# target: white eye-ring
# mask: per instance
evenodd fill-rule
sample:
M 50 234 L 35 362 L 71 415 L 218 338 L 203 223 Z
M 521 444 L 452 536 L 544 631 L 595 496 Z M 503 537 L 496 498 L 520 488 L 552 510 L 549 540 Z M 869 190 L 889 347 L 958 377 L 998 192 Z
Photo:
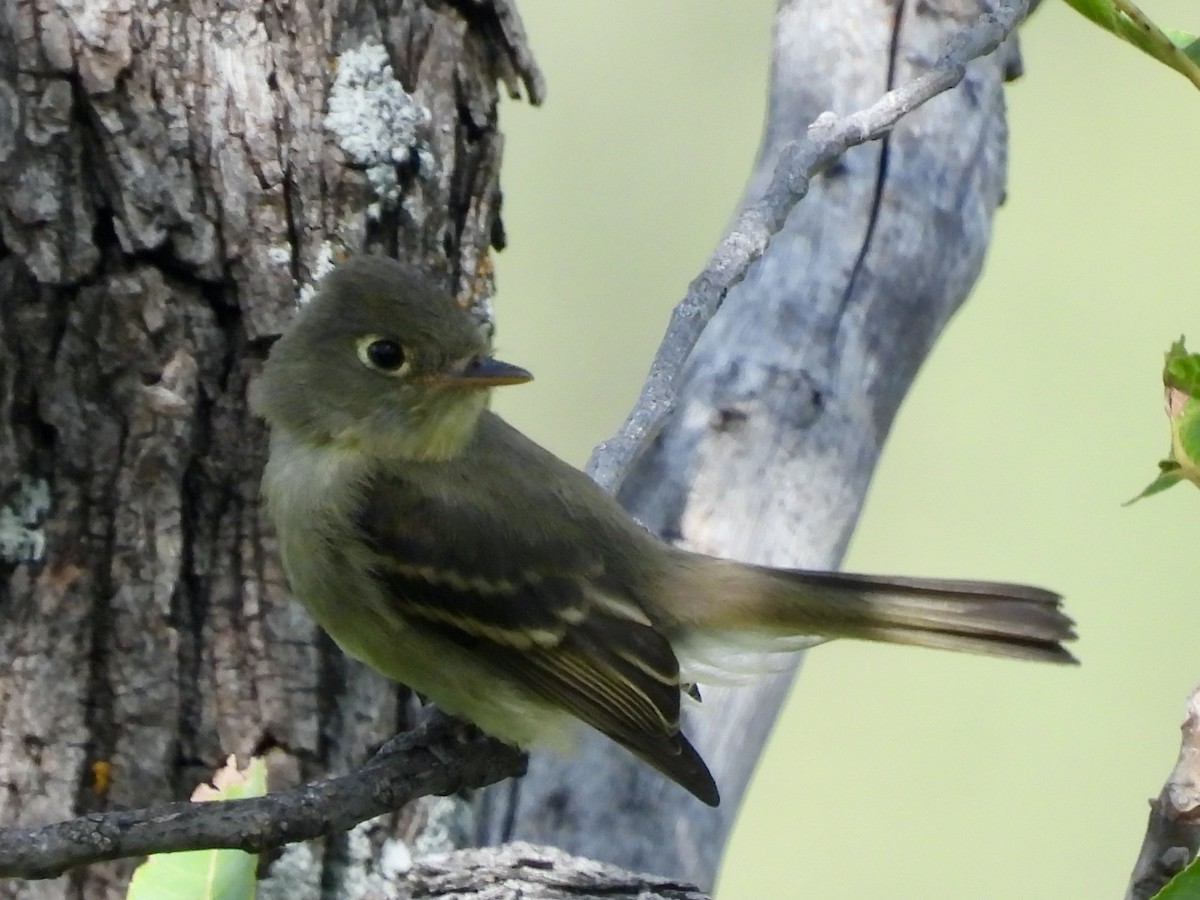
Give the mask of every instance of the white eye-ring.
M 359 360 L 369 368 L 387 375 L 403 375 L 408 371 L 408 365 L 404 350 L 398 341 L 378 334 L 370 334 L 358 339 L 356 347 Z

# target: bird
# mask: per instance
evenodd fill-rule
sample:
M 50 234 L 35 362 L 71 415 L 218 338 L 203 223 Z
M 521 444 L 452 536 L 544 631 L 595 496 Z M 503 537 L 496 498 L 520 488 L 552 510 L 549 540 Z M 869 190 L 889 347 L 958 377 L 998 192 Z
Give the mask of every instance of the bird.
M 334 267 L 273 346 L 251 391 L 251 407 L 270 427 L 270 451 L 261 484 L 292 594 L 343 651 L 503 741 L 523 747 L 540 744 L 568 746 L 579 721 L 609 737 L 710 806 L 719 804 L 719 791 L 706 764 L 681 729 L 680 707 L 695 688 L 704 647 L 783 649 L 839 637 L 1060 663 L 1076 661 L 1062 644 L 1076 636 L 1055 592 L 1020 584 L 771 568 L 689 552 L 652 535 L 586 475 L 528 438 L 488 408 L 493 389 L 528 382 L 532 374 L 493 355 L 490 331 L 430 275 L 389 257 L 359 254 Z

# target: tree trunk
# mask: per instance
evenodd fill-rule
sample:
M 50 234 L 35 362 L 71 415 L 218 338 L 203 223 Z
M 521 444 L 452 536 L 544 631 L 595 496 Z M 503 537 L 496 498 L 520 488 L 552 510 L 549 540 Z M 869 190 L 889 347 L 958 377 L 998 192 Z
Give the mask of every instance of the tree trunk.
M 349 769 L 406 724 L 406 697 L 392 685 L 345 659 L 289 599 L 257 488 L 265 451 L 265 427 L 247 413 L 246 388 L 298 299 L 332 260 L 366 247 L 424 262 L 472 299 L 490 291 L 489 248 L 501 242 L 497 79 L 540 100 L 542 88 L 515 15 L 503 0 L 233 3 L 91 0 L 84 4 L 5 4 L 0 26 L 0 509 L 0 826 L 32 826 L 88 812 L 183 799 L 231 753 L 273 752 L 273 785 Z M 333 897 L 385 838 L 412 825 L 400 820 L 328 842 L 305 878 Z M 0 898 L 121 897 L 132 861 L 92 867 L 53 881 L 0 883 Z
M 648 528 L 690 549 L 762 564 L 835 569 L 843 555 L 881 449 L 900 402 L 941 329 L 966 297 L 978 276 L 1005 181 L 1006 137 L 1002 83 L 1018 66 L 1015 40 L 969 66 L 963 84 L 912 113 L 884 140 L 855 147 L 821 177 L 707 327 L 686 365 L 674 413 L 625 478 L 618 497 Z M 720 808 L 709 809 L 601 737 L 585 740 L 571 757 L 535 753 L 527 778 L 489 790 L 483 827 L 484 842 L 515 838 L 554 845 L 578 854 L 711 887 L 750 775 L 793 677 L 794 668 L 735 688 L 704 687 L 702 704 L 686 717 L 685 728 L 711 767 L 723 797 Z M 749 206 L 763 192 L 783 149 L 826 109 L 842 116 L 867 107 L 887 91 L 927 71 L 951 39 L 977 20 L 985 7 L 972 0 L 882 4 L 874 0 L 841 0 L 836 4 L 781 0 L 776 21 L 769 104 L 762 145 L 742 203 Z

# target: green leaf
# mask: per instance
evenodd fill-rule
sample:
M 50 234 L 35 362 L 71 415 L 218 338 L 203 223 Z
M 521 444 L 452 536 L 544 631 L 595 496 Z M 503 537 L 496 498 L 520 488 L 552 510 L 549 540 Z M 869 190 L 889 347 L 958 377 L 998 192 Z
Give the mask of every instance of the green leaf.
M 1123 506 L 1128 506 L 1140 500 L 1166 490 L 1183 479 L 1183 474 L 1178 464 L 1172 460 L 1164 460 L 1159 463 L 1160 473 L 1152 482 L 1137 495 L 1124 503 Z
M 1197 40 L 1194 35 L 1176 30 L 1164 32 L 1130 0 L 1065 0 L 1068 4 L 1093 22 L 1185 76 L 1200 90 L 1200 62 L 1197 58 Z
M 1187 353 L 1184 338 L 1182 337 L 1173 344 L 1166 355 L 1163 377 L 1165 386 L 1180 390 L 1194 398 L 1200 398 L 1200 354 Z
M 150 857 L 135 871 L 127 893 L 127 900 L 254 900 L 256 885 L 257 856 L 240 850 L 221 849 L 160 854 Z M 260 796 L 266 794 L 266 765 L 263 759 L 254 757 L 244 772 L 239 772 L 232 757 L 226 767 L 216 773 L 213 780 L 215 787 L 201 786 L 193 796 L 192 800 L 215 801 Z
M 1200 484 L 1200 401 L 1188 396 L 1187 402 L 1183 404 L 1183 412 L 1177 415 L 1171 427 L 1176 434 L 1171 454 L 1182 468 L 1184 477 Z
M 1151 900 L 1198 900 L 1200 896 L 1200 861 L 1194 860 L 1177 874 L 1158 892 L 1154 896 Z

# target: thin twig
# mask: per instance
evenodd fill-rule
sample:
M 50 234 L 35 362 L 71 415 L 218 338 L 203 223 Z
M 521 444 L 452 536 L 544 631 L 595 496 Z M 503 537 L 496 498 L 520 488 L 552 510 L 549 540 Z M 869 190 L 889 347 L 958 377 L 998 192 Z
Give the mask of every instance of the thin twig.
M 811 124 L 805 138 L 790 143 L 782 151 L 769 184 L 757 201 L 747 205 L 712 254 L 706 267 L 691 283 L 683 300 L 676 306 L 636 404 L 616 435 L 596 446 L 586 469 L 593 479 L 611 493 L 615 493 L 639 454 L 649 445 L 675 406 L 677 381 L 704 328 L 720 308 L 731 288 L 743 279 L 751 264 L 761 257 L 772 237 L 781 230 L 792 209 L 808 192 L 810 179 L 830 165 L 850 148 L 884 136 L 906 115 L 959 83 L 965 75 L 967 63 L 998 48 L 1028 12 L 1029 0 L 1013 0 L 1003 3 L 951 40 L 929 72 L 885 94 L 873 106 L 841 118 L 827 111 Z
M 439 714 L 423 725 L 393 740 L 361 769 L 350 775 L 315 782 L 298 788 L 251 799 L 210 802 L 178 802 L 140 810 L 99 813 L 37 828 L 0 831 L 0 877 L 51 878 L 79 865 L 155 853 L 217 848 L 232 848 L 255 852 L 348 829 L 363 821 L 396 810 L 415 799 L 481 787 L 525 772 L 526 757 L 521 751 Z

